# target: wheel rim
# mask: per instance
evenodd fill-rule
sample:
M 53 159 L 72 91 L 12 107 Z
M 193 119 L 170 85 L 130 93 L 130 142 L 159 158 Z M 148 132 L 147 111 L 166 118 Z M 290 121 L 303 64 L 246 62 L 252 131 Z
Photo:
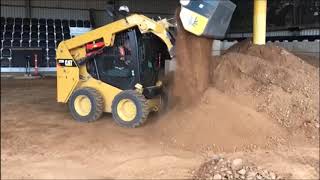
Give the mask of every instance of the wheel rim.
M 78 96 L 77 96 L 74 102 L 75 111 L 80 115 L 83 116 L 88 116 L 91 111 L 92 106 L 91 103 L 90 99 L 86 96 L 84 95 L 80 95 Z
M 137 108 L 135 104 L 132 100 L 128 99 L 124 99 L 120 100 L 117 106 L 117 112 L 119 117 L 124 121 L 129 122 L 135 119 L 135 118 L 137 114 Z

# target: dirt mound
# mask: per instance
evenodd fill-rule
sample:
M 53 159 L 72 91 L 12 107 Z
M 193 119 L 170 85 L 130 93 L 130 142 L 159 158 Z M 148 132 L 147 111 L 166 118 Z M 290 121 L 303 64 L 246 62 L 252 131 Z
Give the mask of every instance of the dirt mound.
M 220 63 L 212 75 L 212 80 L 215 87 L 226 94 L 241 101 L 246 103 L 257 111 L 268 114 L 271 118 L 277 120 L 281 125 L 285 127 L 291 132 L 295 132 L 301 129 L 306 135 L 310 137 L 318 135 L 319 121 L 319 69 L 307 63 L 298 57 L 288 52 L 284 49 L 274 46 L 257 46 L 248 41 L 235 45 L 237 46 L 230 48 L 228 52 L 219 59 Z
M 202 37 L 198 37 L 184 30 L 178 15 L 180 11 L 179 9 L 176 16 L 178 20 L 178 26 L 177 30 L 178 35 L 176 39 L 176 55 L 177 67 L 174 79 L 172 94 L 174 96 L 174 100 L 175 104 L 179 104 L 180 107 L 188 106 L 198 100 L 201 94 L 208 88 L 210 81 L 210 63 L 213 39 L 207 39 Z
M 161 135 L 168 141 L 178 146 L 192 150 L 209 148 L 218 151 L 227 151 L 252 150 L 259 147 L 268 148 L 272 144 L 277 144 L 282 143 L 287 134 L 277 125 L 264 116 L 251 109 L 233 101 L 232 99 L 220 92 L 210 87 L 210 75 L 213 71 L 212 62 L 212 40 L 195 36 L 184 30 L 181 23 L 178 18 L 178 33 L 176 45 L 176 54 L 177 68 L 174 75 L 174 81 L 173 90 L 175 109 L 162 118 L 156 126 L 157 130 L 161 128 Z
M 158 131 L 161 130 L 162 136 L 169 142 L 179 147 L 185 148 L 189 150 L 213 150 L 218 152 L 251 151 L 260 148 L 267 149 L 284 143 L 286 138 L 286 133 L 278 124 L 273 122 L 265 116 L 248 107 L 242 105 L 236 102 L 231 98 L 213 88 L 209 88 L 203 95 L 199 95 L 202 101 L 192 108 L 178 109 L 173 110 L 159 120 L 155 127 Z
M 313 142 L 317 141 L 319 126 L 319 69 L 307 63 L 284 49 L 272 45 L 260 46 L 253 45 L 250 40 L 242 42 L 229 49 L 225 55 L 217 58 L 218 66 L 213 62 L 209 48 L 200 52 L 201 46 L 210 42 L 205 39 L 200 39 L 191 35 L 180 28 L 178 34 L 177 59 L 178 63 L 175 78 L 174 94 L 180 97 L 180 101 L 173 110 L 163 117 L 156 126 L 161 132 L 162 136 L 172 143 L 185 148 L 196 149 L 208 149 L 227 152 L 234 151 L 252 150 L 260 148 L 266 149 L 281 145 L 288 145 L 294 142 L 303 142 L 307 136 Z M 207 72 L 211 77 L 211 84 L 208 84 Z M 195 106 L 185 108 L 184 104 L 191 104 Z M 198 104 L 196 100 L 201 100 Z
M 246 40 L 236 44 L 227 50 L 226 53 L 230 53 L 231 52 L 244 54 L 256 57 L 258 57 L 270 63 L 275 66 L 281 66 L 286 68 L 295 69 L 302 71 L 310 71 L 314 72 L 314 66 L 311 66 L 305 62 L 310 60 L 314 61 L 315 60 L 309 58 L 305 60 L 300 58 L 293 54 L 289 52 L 285 49 L 271 44 L 263 45 L 265 46 L 254 45 L 250 39 Z

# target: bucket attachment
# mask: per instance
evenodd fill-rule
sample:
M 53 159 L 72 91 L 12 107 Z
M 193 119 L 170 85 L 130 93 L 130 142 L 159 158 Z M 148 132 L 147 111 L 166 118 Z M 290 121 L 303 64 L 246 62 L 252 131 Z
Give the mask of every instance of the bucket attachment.
M 182 22 L 184 29 L 198 36 L 202 36 L 210 38 L 219 39 L 224 38 L 227 30 L 229 26 L 233 13 L 236 7 L 236 5 L 229 0 L 180 0 L 181 7 L 180 18 Z

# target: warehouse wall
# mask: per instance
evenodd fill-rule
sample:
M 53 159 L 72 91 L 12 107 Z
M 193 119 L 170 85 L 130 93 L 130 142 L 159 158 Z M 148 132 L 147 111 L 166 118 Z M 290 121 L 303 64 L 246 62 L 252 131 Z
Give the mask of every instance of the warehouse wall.
M 26 15 L 25 7 L 10 7 L 2 6 L 1 4 L 1 17 L 25 17 Z
M 105 9 L 108 3 L 108 0 L 30 0 L 30 16 L 37 18 L 48 18 L 71 19 L 81 19 L 86 20 L 90 18 L 89 9 L 94 9 L 98 15 L 96 16 L 97 20 L 101 22 L 106 18 Z M 144 14 L 151 17 L 155 17 L 159 16 L 164 17 L 172 17 L 176 8 L 178 4 L 178 0 L 117 0 L 116 3 L 117 6 L 126 5 L 130 8 L 131 12 L 143 13 Z M 28 17 L 29 10 L 25 7 L 27 7 L 29 0 L 1 0 L 1 16 L 6 17 Z
M 48 17 L 56 19 L 75 19 L 88 20 L 90 16 L 89 17 L 89 12 L 86 10 L 76 10 L 58 9 L 53 9 L 35 8 L 31 8 L 32 10 L 31 17 L 34 18 L 44 18 Z
M 131 13 L 136 13 L 143 14 L 152 18 L 158 18 L 156 17 L 167 18 L 172 18 L 179 3 L 179 1 L 177 0 L 160 0 L 162 1 L 156 0 L 119 0 L 115 1 L 115 6 L 111 5 L 111 7 L 115 7 L 117 9 L 121 6 L 125 5 L 129 7 Z M 94 15 L 97 26 L 101 26 L 110 22 L 112 19 L 106 14 L 105 9 L 101 9 L 103 10 L 95 10 Z M 107 5 L 103 6 L 107 8 Z
M 83 0 L 30 0 L 30 7 L 31 5 L 30 13 L 30 17 L 35 18 L 48 18 L 71 19 L 81 19 L 85 20 L 89 19 L 89 9 L 98 9 L 96 10 L 103 9 L 106 5 L 108 1 L 98 0 L 89 0 L 91 1 Z M 28 0 L 1 0 L 1 16 L 8 17 L 27 17 L 28 15 L 27 4 L 28 6 Z
M 2 4 L 15 5 L 25 5 L 26 1 L 24 0 L 1 0 L 1 6 Z
M 103 8 L 107 3 L 107 1 L 103 0 L 31 0 L 31 4 L 32 6 L 47 7 L 63 8 L 70 9 L 92 9 L 90 8 L 99 9 L 103 9 Z
M 1 0 L 1 16 L 4 17 L 25 17 L 26 15 L 25 7 L 22 7 L 26 5 L 26 1 L 24 0 Z M 5 6 L 8 5 L 10 6 Z
M 121 6 L 125 5 L 129 7 L 131 13 L 136 13 L 143 14 L 149 17 L 154 18 L 158 17 L 165 18 L 171 18 L 174 16 L 175 10 L 178 6 L 180 1 L 176 0 L 124 0 L 117 0 L 114 7 L 117 9 Z M 98 26 L 100 26 L 108 23 L 113 20 L 106 16 L 105 9 L 102 10 L 98 10 L 94 12 L 95 19 Z M 103 6 L 107 8 L 107 5 Z
M 57 18 L 64 19 L 62 18 L 73 19 L 88 19 L 90 18 L 89 9 L 103 10 L 106 6 L 107 5 L 107 1 L 103 0 L 68 0 L 70 1 L 64 0 L 31 0 L 31 6 L 37 8 L 32 8 L 32 16 L 38 18 L 46 16 L 49 17 L 53 18 Z M 49 9 L 46 7 L 52 7 L 55 9 Z
M 157 17 L 155 16 L 168 17 L 172 17 L 172 16 L 175 12 L 175 10 L 177 7 L 179 3 L 179 1 L 177 0 L 148 0 L 147 2 L 144 0 L 120 0 L 119 3 L 119 5 L 125 4 L 128 5 L 128 6 L 132 12 L 139 12 L 137 13 L 143 12 L 144 14 L 153 17 L 151 16 Z
M 266 44 L 270 44 L 282 47 L 295 54 L 305 55 L 313 57 L 319 58 L 320 43 L 320 40 L 312 41 L 305 40 L 303 41 L 291 41 L 293 42 L 286 41 L 282 41 L 282 42 L 278 41 L 272 42 L 270 41 Z M 239 42 L 237 41 L 223 41 L 215 40 L 213 43 L 213 54 L 214 56 L 218 56 L 222 54 L 228 49 L 235 44 Z

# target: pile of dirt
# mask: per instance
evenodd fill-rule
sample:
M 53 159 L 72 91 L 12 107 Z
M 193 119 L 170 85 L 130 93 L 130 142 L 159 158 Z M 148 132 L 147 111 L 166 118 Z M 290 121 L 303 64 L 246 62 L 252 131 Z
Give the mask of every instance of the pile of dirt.
M 176 44 L 176 59 L 177 63 L 176 68 L 176 72 L 174 76 L 174 80 L 172 93 L 174 100 L 175 104 L 179 104 L 180 107 L 184 107 L 188 106 L 198 100 L 199 100 L 199 95 L 203 94 L 206 89 L 208 88 L 210 81 L 210 63 L 212 48 L 212 41 L 214 40 L 196 36 L 184 30 L 183 26 L 179 18 L 179 14 L 180 10 L 177 10 L 177 16 L 178 22 Z
M 244 102 L 258 112 L 266 113 L 270 118 L 276 121 L 290 132 L 295 133 L 303 131 L 307 137 L 314 137 L 318 136 L 319 124 L 319 68 L 309 64 L 303 60 L 282 48 L 271 45 L 261 46 L 253 45 L 251 41 L 244 41 L 230 48 L 224 56 L 220 57 L 218 66 L 212 74 L 212 81 L 214 87 L 233 98 Z
M 174 104 L 173 109 L 161 119 L 155 127 L 161 129 L 160 133 L 168 141 L 175 145 L 191 150 L 206 149 L 211 149 L 217 151 L 225 151 L 229 152 L 243 150 L 252 150 L 259 147 L 267 148 L 272 144 L 278 144 L 282 142 L 286 135 L 279 127 L 267 118 L 263 116 L 251 109 L 243 106 L 210 86 L 210 75 L 214 70 L 210 68 L 212 61 L 212 39 L 207 39 L 202 37 L 198 37 L 184 30 L 178 17 L 178 28 L 176 46 L 176 58 L 177 64 L 174 79 L 171 102 L 173 98 Z
M 222 157 L 217 156 L 215 157 L 214 157 L 210 160 L 202 164 L 200 168 L 196 171 L 194 173 L 194 179 L 239 179 L 256 180 L 254 179 L 263 180 L 269 180 L 284 179 L 284 177 L 280 175 L 278 175 L 274 172 L 261 168 L 251 163 L 245 161 L 241 159 L 235 159 L 231 160 L 229 159 L 225 159 Z M 286 175 L 285 174 L 285 179 L 290 178 L 290 176 Z
M 161 129 L 160 135 L 172 143 L 181 147 L 194 150 L 203 149 L 225 152 L 242 151 L 261 149 L 271 149 L 280 145 L 290 145 L 297 142 L 302 143 L 307 139 L 318 144 L 319 130 L 319 69 L 307 63 L 284 49 L 272 45 L 262 46 L 253 45 L 250 41 L 245 41 L 234 46 L 222 56 L 213 60 L 211 53 L 211 41 L 194 36 L 179 27 L 177 41 L 177 68 L 174 79 L 173 94 L 178 97 L 173 109 L 158 121 L 156 128 Z
M 269 149 L 282 144 L 286 143 L 287 133 L 276 123 L 275 123 L 267 117 L 262 115 L 251 108 L 242 105 L 232 99 L 214 88 L 211 87 L 206 90 L 205 94 L 199 95 L 200 102 L 196 105 L 188 108 L 176 108 L 164 115 L 155 125 L 155 132 L 159 132 L 160 128 L 161 135 L 167 142 L 187 150 L 205 151 L 210 150 L 217 152 L 251 151 L 263 148 L 264 149 Z

